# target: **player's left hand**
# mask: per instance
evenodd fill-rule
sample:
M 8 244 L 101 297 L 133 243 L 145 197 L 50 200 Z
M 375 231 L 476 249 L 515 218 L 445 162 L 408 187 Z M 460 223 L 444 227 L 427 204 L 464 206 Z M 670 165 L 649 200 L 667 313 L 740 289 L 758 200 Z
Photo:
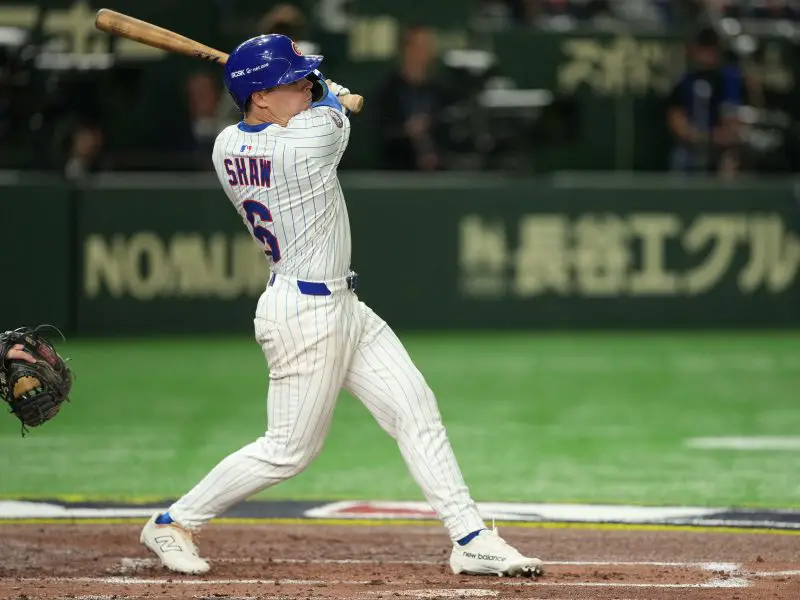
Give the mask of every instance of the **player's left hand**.
M 17 344 L 10 348 L 6 354 L 6 360 L 21 360 L 30 363 L 35 364 L 36 360 L 33 356 L 24 350 L 24 346 L 21 344 Z
M 306 77 L 314 83 L 312 90 L 312 101 L 316 102 L 320 100 L 326 95 L 329 89 L 337 97 L 343 96 L 352 93 L 349 89 L 327 78 L 317 68 Z
M 325 82 L 328 86 L 331 91 L 337 96 L 342 96 L 352 93 L 349 89 L 329 79 L 326 79 Z

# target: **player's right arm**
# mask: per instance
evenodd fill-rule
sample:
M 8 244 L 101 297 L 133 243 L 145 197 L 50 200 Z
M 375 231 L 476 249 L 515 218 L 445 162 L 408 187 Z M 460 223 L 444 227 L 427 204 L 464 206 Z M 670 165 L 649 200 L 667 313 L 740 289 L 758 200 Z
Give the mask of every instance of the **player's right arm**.
M 348 138 L 350 122 L 338 99 L 329 91 L 327 96 L 291 119 L 285 128 L 272 127 L 269 132 L 286 140 L 309 139 L 322 135 L 333 135 L 339 138 Z
M 285 128 L 279 127 L 269 127 L 269 134 L 278 140 L 277 147 L 287 149 L 282 156 L 287 164 L 291 163 L 307 165 L 310 169 L 319 169 L 326 173 L 332 168 L 336 168 L 349 140 L 350 122 L 347 116 L 339 110 L 328 105 L 321 105 L 311 107 L 291 119 Z

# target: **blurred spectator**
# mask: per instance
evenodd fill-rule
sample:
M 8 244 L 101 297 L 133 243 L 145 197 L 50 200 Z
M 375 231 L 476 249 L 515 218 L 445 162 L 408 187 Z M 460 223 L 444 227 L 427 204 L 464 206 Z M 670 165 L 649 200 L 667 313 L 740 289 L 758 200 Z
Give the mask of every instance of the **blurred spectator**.
M 135 148 L 121 153 L 117 158 L 117 163 L 133 170 L 206 170 L 212 167 L 211 156 L 216 135 L 229 123 L 219 118 L 221 99 L 221 79 L 204 71 L 190 73 L 183 81 L 183 85 L 177 88 L 178 96 L 173 100 L 171 96 L 165 101 L 174 101 L 182 103 L 173 111 L 157 113 L 158 121 L 148 126 L 142 124 L 143 136 Z M 159 89 L 151 84 L 150 91 Z
M 796 0 L 706 0 L 712 9 L 726 16 L 743 19 L 766 20 L 800 20 L 800 2 Z
M 295 41 L 303 54 L 320 54 L 319 45 L 309 39 L 308 30 L 308 21 L 300 8 L 293 4 L 287 3 L 282 3 L 276 5 L 262 17 L 258 24 L 258 34 L 264 34 L 273 33 L 285 35 Z
M 742 101 L 742 78 L 737 66 L 723 63 L 721 41 L 712 27 L 704 27 L 688 47 L 689 65 L 670 95 L 667 116 L 668 125 L 676 143 L 673 149 L 671 160 L 673 170 L 684 172 L 715 172 L 729 176 L 737 168 L 736 152 L 739 137 L 737 112 Z
M 483 31 L 497 31 L 506 29 L 518 23 L 534 23 L 539 5 L 539 0 L 477 0 L 477 4 L 474 14 L 474 22 L 477 29 Z
M 476 22 L 485 29 L 501 30 L 517 23 L 534 24 L 559 30 L 588 26 L 615 30 L 621 27 L 639 27 L 681 30 L 695 26 L 699 19 L 726 16 L 755 19 L 782 19 L 797 20 L 800 16 L 800 0 L 476 0 Z
M 612 18 L 620 22 L 661 23 L 662 15 L 655 0 L 534 0 L 538 5 L 535 12 L 537 16 L 551 23 L 570 24 L 575 25 L 582 22 L 605 18 Z M 529 6 L 528 15 L 534 12 Z
M 704 16 L 708 9 L 707 0 L 653 0 L 662 15 L 662 19 L 667 27 L 683 31 L 688 28 L 693 28 Z
M 191 151 L 201 156 L 210 158 L 216 136 L 229 123 L 220 121 L 218 113 L 221 97 L 221 89 L 218 80 L 207 73 L 196 73 L 188 78 L 186 85 L 187 99 L 191 133 Z
M 441 111 L 446 104 L 444 88 L 432 77 L 436 50 L 433 31 L 428 27 L 417 25 L 409 28 L 403 34 L 400 66 L 379 87 L 376 93 L 377 126 L 379 141 L 381 167 L 387 169 L 432 171 L 442 168 L 442 159 L 436 138 L 436 129 Z
M 105 137 L 100 127 L 92 122 L 78 126 L 69 138 L 67 155 L 64 167 L 64 176 L 71 180 L 77 180 L 104 168 L 103 155 Z
M 605 0 L 603 9 L 607 14 L 621 21 L 631 24 L 649 26 L 658 26 L 666 24 L 665 15 L 657 0 Z M 673 4 L 677 3 L 677 0 L 673 0 Z
M 605 2 L 601 0 L 532 0 L 528 0 L 525 13 L 531 21 L 552 25 L 559 23 L 561 27 L 575 24 L 575 22 L 585 20 L 591 17 L 598 6 L 605 9 Z

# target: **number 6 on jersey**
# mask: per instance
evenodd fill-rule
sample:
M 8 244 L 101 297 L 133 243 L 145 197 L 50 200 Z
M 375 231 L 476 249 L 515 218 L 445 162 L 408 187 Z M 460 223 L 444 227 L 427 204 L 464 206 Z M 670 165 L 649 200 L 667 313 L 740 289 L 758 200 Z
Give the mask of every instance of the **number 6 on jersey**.
M 247 219 L 251 226 L 253 236 L 265 246 L 264 250 L 266 254 L 272 257 L 273 264 L 279 262 L 281 255 L 278 241 L 274 234 L 265 228 L 256 224 L 256 216 L 263 223 L 272 223 L 272 217 L 268 208 L 259 202 L 252 200 L 245 200 L 242 205 L 246 215 Z

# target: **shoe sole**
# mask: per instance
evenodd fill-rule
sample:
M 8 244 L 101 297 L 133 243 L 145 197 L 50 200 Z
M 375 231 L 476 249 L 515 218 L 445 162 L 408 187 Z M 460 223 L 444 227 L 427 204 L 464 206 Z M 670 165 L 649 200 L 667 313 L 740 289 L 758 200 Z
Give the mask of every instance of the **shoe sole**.
M 481 572 L 465 570 L 453 571 L 456 575 L 460 574 L 476 576 L 481 576 L 492 575 L 502 577 L 517 577 L 517 576 L 529 578 L 544 576 L 544 570 L 542 565 L 520 565 L 510 567 L 503 571 L 483 571 Z
M 540 577 L 545 573 L 541 565 L 524 565 L 526 566 L 512 567 L 504 572 L 500 572 L 498 575 L 502 577 L 503 576 L 513 577 L 518 576 L 529 578 Z

